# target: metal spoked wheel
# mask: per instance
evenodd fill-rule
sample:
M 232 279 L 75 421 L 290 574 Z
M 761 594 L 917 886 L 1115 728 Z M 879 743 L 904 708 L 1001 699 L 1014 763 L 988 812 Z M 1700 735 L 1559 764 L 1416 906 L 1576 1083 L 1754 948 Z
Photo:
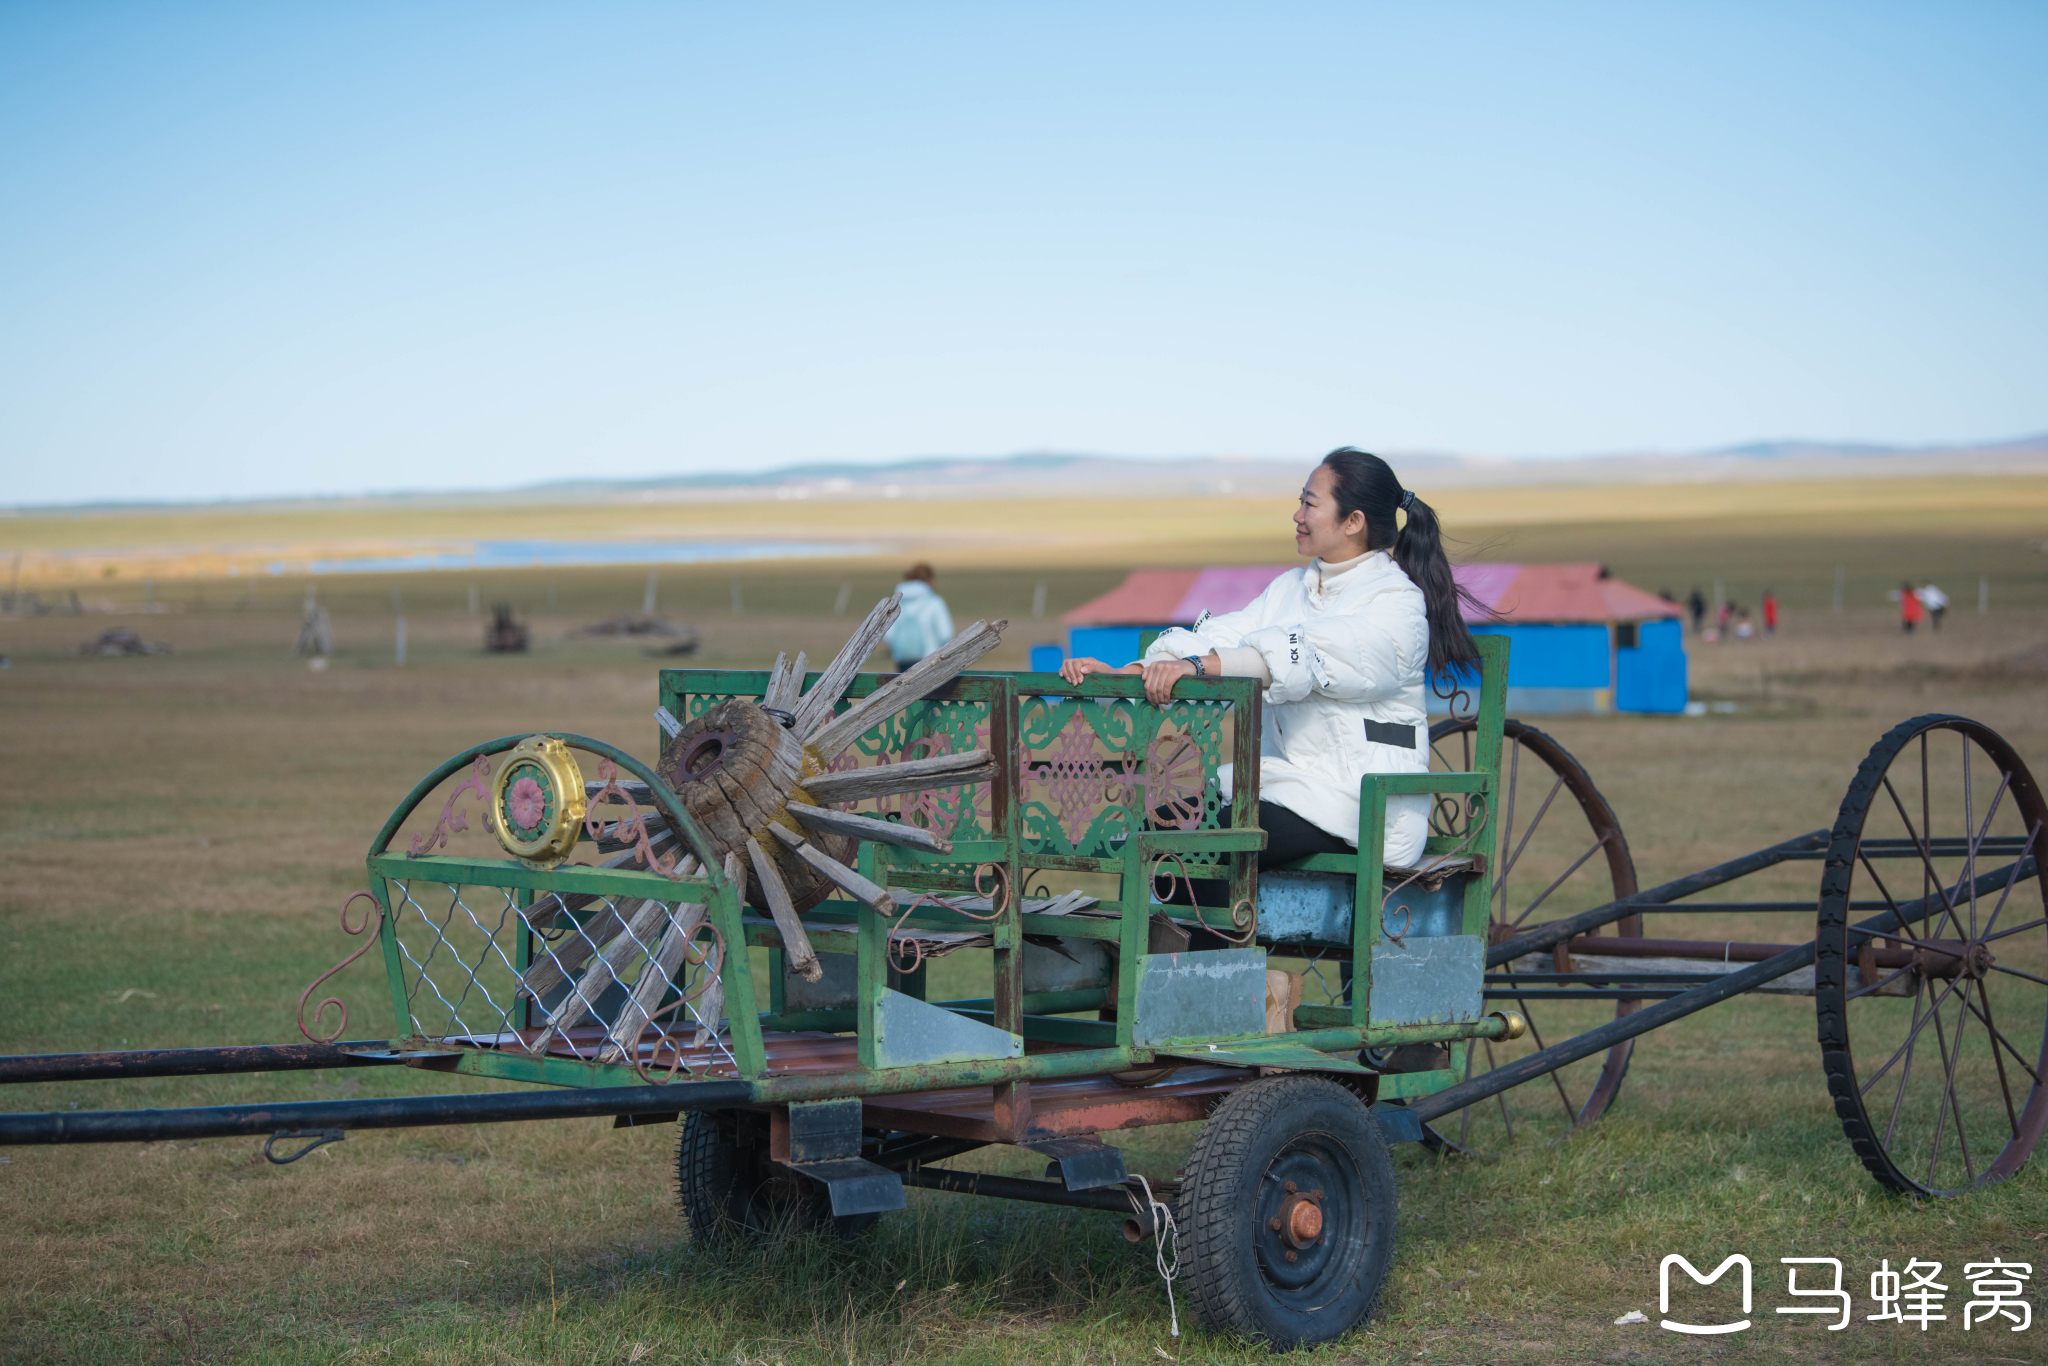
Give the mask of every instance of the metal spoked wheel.
M 1392 1259 L 1396 1227 L 1394 1172 L 1384 1139 L 1365 1105 L 1347 1089 L 1325 1078 L 1291 1075 L 1252 1082 L 1233 1091 L 1203 1125 L 1190 1154 L 1177 1211 L 1182 1270 L 1195 1311 L 1206 1323 L 1263 1340 L 1276 1351 L 1335 1339 L 1374 1313 Z
M 1511 718 L 1505 722 L 1496 847 L 1490 854 L 1495 889 L 1488 943 L 1496 943 L 1547 921 L 1637 893 L 1635 867 L 1618 819 L 1583 767 L 1555 738 Z M 1553 1139 L 1600 1118 L 1612 1102 L 1627 1071 L 1634 1042 L 1629 1041 L 1425 1125 L 1425 1140 L 1433 1149 L 1473 1153 L 1497 1151 L 1523 1136 Z M 1477 1042 L 1468 1047 L 1465 1080 L 1636 1011 L 1639 1000 L 1569 1000 L 1556 984 L 1532 983 L 1528 992 L 1502 999 L 1499 978 L 1561 971 L 1557 954 L 1531 955 L 1489 971 L 1489 993 L 1524 1013 L 1530 1028 L 1521 1041 Z M 1432 769 L 1464 772 L 1472 767 L 1476 720 L 1450 718 L 1431 727 Z M 1641 916 L 1631 916 L 1599 932 L 1612 937 L 1641 938 Z
M 1844 798 L 1831 838 L 1818 911 L 1816 1005 L 1825 1072 L 1844 1129 L 1867 1168 L 1882 1184 L 1902 1192 L 1947 1196 L 2013 1175 L 2030 1155 L 2048 1123 L 2048 884 L 2031 872 L 2048 814 L 2040 788 L 2010 745 L 1988 727 L 1961 717 L 1929 714 L 1898 725 L 1873 746 Z M 1887 935 L 1857 930 L 1856 923 L 1884 913 L 1904 920 Z

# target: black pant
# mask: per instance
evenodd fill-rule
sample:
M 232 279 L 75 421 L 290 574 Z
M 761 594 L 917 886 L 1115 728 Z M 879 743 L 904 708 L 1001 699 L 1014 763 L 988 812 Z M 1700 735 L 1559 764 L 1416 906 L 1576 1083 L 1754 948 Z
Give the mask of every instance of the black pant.
M 1258 867 L 1262 871 L 1285 865 L 1314 854 L 1355 852 L 1350 844 L 1314 825 L 1290 809 L 1262 799 L 1258 804 L 1258 824 L 1268 837 L 1266 847 L 1258 853 Z M 1229 883 L 1219 880 L 1190 881 L 1177 879 L 1172 893 L 1165 898 L 1167 904 L 1218 906 L 1229 905 Z M 1230 825 L 1228 807 L 1222 811 L 1223 825 Z M 1170 818 L 1162 811 L 1160 818 L 1164 824 Z M 1189 899 L 1190 886 L 1194 891 L 1194 900 Z

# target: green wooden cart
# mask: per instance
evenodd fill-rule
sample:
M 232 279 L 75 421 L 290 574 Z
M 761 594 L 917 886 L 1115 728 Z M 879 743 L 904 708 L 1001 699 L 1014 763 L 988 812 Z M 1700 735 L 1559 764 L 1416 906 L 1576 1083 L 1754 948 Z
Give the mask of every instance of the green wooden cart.
M 404 1038 L 390 1045 L 415 1066 L 560 1087 L 655 1089 L 673 1105 L 619 1122 L 681 1117 L 681 1202 L 698 1237 L 745 1236 L 792 1218 L 853 1230 L 903 1205 L 905 1184 L 1123 1210 L 1134 1238 L 1177 1227 L 1182 1278 L 1203 1318 L 1284 1344 L 1329 1339 L 1366 1316 L 1387 1273 L 1395 1228 L 1388 1142 L 1423 1137 L 1405 1102 L 1451 1085 L 1473 1040 L 1516 1037 L 1522 1021 L 1483 1002 L 1492 808 L 1500 751 L 1506 643 L 1485 638 L 1470 771 L 1366 778 L 1357 855 L 1312 857 L 1261 884 L 1256 866 L 1259 699 L 1251 680 L 1184 681 L 1165 707 L 1146 702 L 1136 679 L 968 673 L 858 737 L 839 772 L 978 750 L 994 757 L 992 780 L 862 803 L 868 814 L 929 837 L 906 845 L 862 839 L 854 868 L 879 897 L 828 896 L 800 913 L 808 975 L 794 971 L 785 921 L 747 904 L 745 883 L 654 771 L 620 750 L 579 736 L 506 737 L 458 754 L 432 771 L 392 814 L 369 854 L 374 928 Z M 454 851 L 471 801 L 510 803 L 520 764 L 600 838 L 572 846 L 588 863 Z M 1105 1132 L 1206 1120 L 1181 1179 L 1141 1191 Z M 681 723 L 772 686 L 768 672 L 663 670 L 662 707 Z M 1423 794 L 1435 811 L 1422 868 L 1383 867 L 1386 802 Z M 1015 1181 L 944 1169 L 943 1159 L 994 1142 L 1025 1146 L 1049 1159 L 1048 1181 Z M 516 823 L 504 804 L 485 823 L 500 833 Z M 856 701 L 883 682 L 866 675 L 846 691 Z M 550 783 L 539 744 L 559 740 Z

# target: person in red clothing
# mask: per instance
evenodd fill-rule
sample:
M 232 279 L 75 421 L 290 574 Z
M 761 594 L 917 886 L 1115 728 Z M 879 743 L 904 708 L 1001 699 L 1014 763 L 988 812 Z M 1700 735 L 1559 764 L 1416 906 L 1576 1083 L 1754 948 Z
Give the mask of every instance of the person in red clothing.
M 1922 605 L 1916 592 L 1910 583 L 1902 583 L 1900 592 L 1901 620 L 1903 633 L 1911 634 L 1922 615 Z
M 1766 589 L 1762 597 L 1761 604 L 1763 627 L 1766 635 L 1774 635 L 1778 622 L 1778 603 L 1773 589 Z

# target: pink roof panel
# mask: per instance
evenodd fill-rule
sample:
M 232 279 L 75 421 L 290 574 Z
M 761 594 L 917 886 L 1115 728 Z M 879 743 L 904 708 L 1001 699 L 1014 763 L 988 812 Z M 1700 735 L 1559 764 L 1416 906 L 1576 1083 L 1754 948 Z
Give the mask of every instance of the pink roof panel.
M 1680 615 L 1680 607 L 1615 578 L 1601 578 L 1601 566 L 1596 563 L 1516 565 L 1518 572 L 1490 603 L 1498 621 L 1595 623 L 1649 620 Z M 1476 570 L 1493 566 L 1469 566 Z
M 1274 579 L 1286 572 L 1285 567 L 1267 567 L 1206 568 L 1200 572 L 1178 605 L 1176 615 L 1169 619 L 1176 624 L 1191 624 L 1205 611 L 1216 615 L 1241 609 L 1255 600 Z
M 1475 563 L 1455 565 L 1453 569 L 1454 580 L 1491 612 L 1496 610 L 1503 596 L 1522 572 L 1523 566 L 1511 563 Z M 1468 620 L 1487 620 L 1485 616 L 1472 617 L 1467 608 Z
M 1202 571 L 1197 569 L 1132 570 L 1123 583 L 1105 594 L 1063 614 L 1062 621 L 1068 625 L 1131 624 L 1151 625 L 1172 623 L 1181 603 Z
M 1542 564 L 1478 563 L 1455 566 L 1454 576 L 1491 614 L 1467 615 L 1472 622 L 1595 622 L 1651 620 L 1680 615 L 1679 607 L 1620 580 L 1601 577 L 1598 563 Z M 1246 607 L 1285 567 L 1263 566 L 1133 570 L 1120 586 L 1062 615 L 1067 625 L 1190 625 L 1205 611 L 1218 614 Z

